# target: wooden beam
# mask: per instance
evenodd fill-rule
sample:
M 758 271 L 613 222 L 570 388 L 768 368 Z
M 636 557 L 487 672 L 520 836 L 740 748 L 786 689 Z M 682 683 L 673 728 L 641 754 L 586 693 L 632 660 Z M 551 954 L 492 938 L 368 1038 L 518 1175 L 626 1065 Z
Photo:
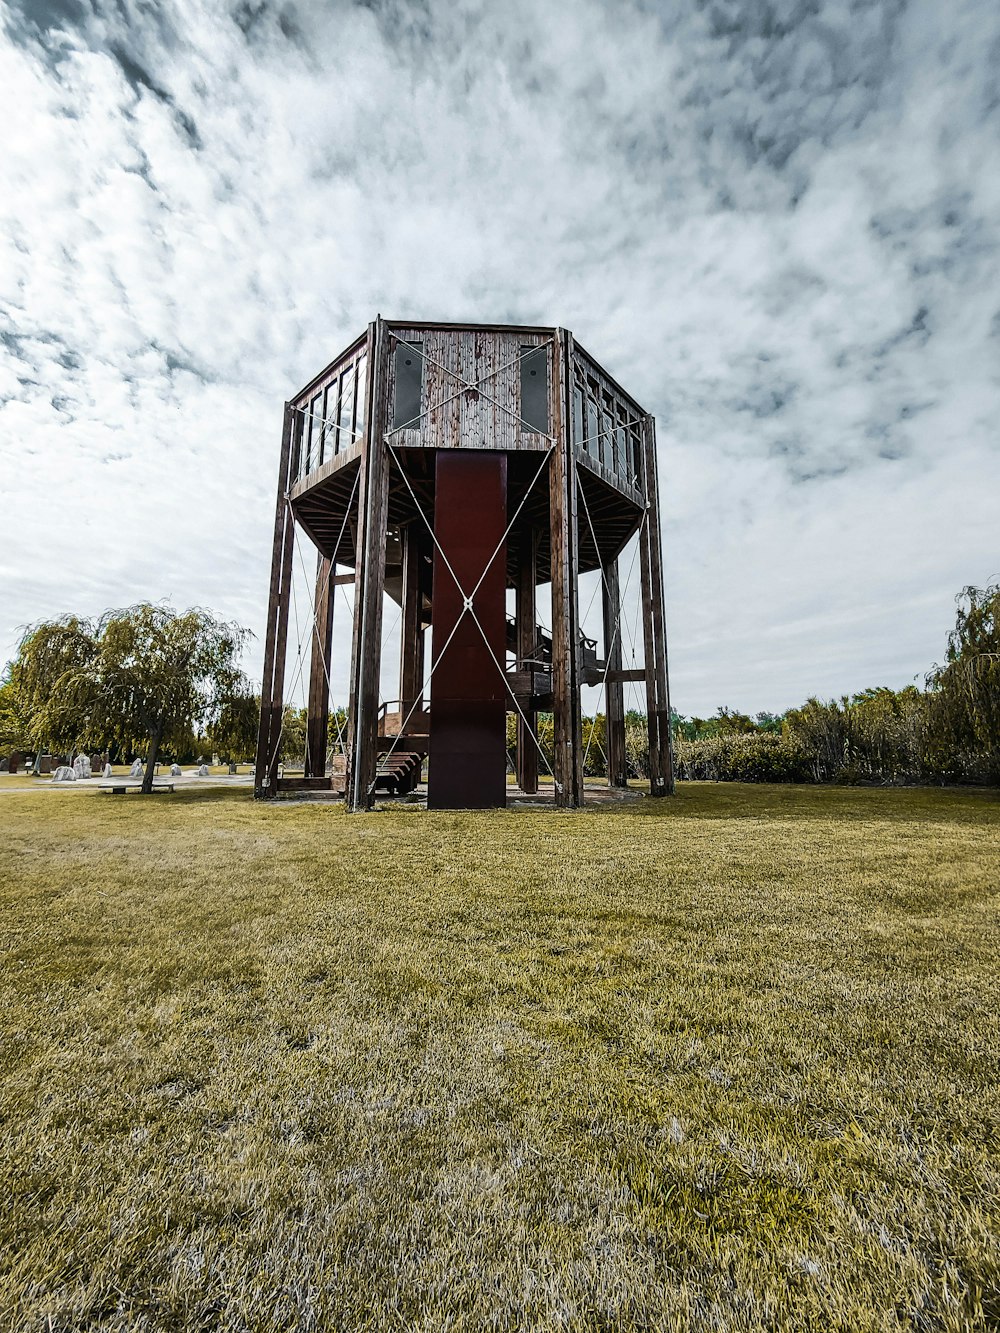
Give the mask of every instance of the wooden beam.
M 583 806 L 584 791 L 581 677 L 582 673 L 582 650 L 579 607 L 580 531 L 578 511 L 579 491 L 574 450 L 570 443 L 572 418 L 573 370 L 575 344 L 572 332 L 562 331 L 562 356 L 559 360 L 561 384 L 559 431 L 566 450 L 567 468 L 568 527 L 567 538 L 570 578 L 569 608 L 571 639 L 573 647 L 571 704 L 572 806 Z
M 386 542 L 389 460 L 384 438 L 385 415 L 384 390 L 387 375 L 388 343 L 383 321 L 379 318 L 370 327 L 369 342 L 366 426 L 359 486 L 359 540 L 355 582 L 355 600 L 348 749 L 347 802 L 353 812 L 370 808 L 374 800 L 379 694 L 379 679 Z
M 657 643 L 657 686 L 660 759 L 664 793 L 673 795 L 675 783 L 672 744 L 666 628 L 662 566 L 663 562 L 658 483 L 658 465 L 654 417 L 648 416 L 643 430 L 647 472 L 652 476 L 652 503 L 649 541 L 652 558 L 652 582 L 654 630 Z
M 280 743 L 283 702 L 283 689 L 294 535 L 294 522 L 287 496 L 293 453 L 294 413 L 290 403 L 285 402 L 272 549 L 272 557 L 261 691 L 261 707 L 255 767 L 255 799 L 272 798 L 276 793 L 277 770 L 280 759 Z
M 524 666 L 525 661 L 534 658 L 537 620 L 536 592 L 537 580 L 538 532 L 534 525 L 529 524 L 522 530 L 516 550 L 517 566 L 515 589 L 516 661 L 519 672 Z M 515 764 L 517 784 L 524 793 L 533 794 L 538 790 L 537 716 L 534 710 L 525 710 L 525 720 L 518 716 Z
M 658 796 L 672 794 L 674 785 L 671 749 L 669 696 L 668 692 L 656 459 L 655 432 L 652 418 L 647 416 L 642 425 L 643 468 L 647 508 L 646 519 L 640 534 L 640 555 L 643 621 L 646 666 L 647 726 L 649 742 L 650 794 Z
M 317 557 L 317 566 L 314 596 L 314 622 L 313 626 L 307 716 L 305 774 L 309 778 L 325 776 L 329 709 L 329 676 L 332 641 L 335 563 L 319 553 Z
M 576 807 L 582 803 L 583 787 L 582 760 L 582 729 L 579 682 L 578 586 L 575 459 L 568 440 L 566 396 L 571 389 L 568 372 L 572 355 L 572 334 L 559 329 L 550 390 L 550 422 L 556 442 L 549 466 L 549 503 L 551 564 L 555 803 L 561 807 Z
M 658 739 L 656 680 L 655 667 L 656 649 L 652 621 L 651 596 L 651 561 L 648 538 L 648 498 L 647 513 L 639 535 L 641 616 L 642 622 L 646 671 L 646 701 L 649 775 L 651 794 L 660 794 L 662 790 L 662 780 Z

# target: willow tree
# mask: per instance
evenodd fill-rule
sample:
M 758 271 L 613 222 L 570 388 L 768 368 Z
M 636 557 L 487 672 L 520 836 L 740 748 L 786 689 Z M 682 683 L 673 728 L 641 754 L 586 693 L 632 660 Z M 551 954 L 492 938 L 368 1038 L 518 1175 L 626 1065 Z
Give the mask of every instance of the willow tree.
M 24 638 L 13 671 L 29 706 L 33 736 L 63 745 L 115 742 L 128 749 L 146 749 L 146 764 L 141 791 L 150 793 L 160 747 L 178 741 L 216 720 L 230 700 L 248 689 L 238 658 L 249 632 L 234 624 L 222 622 L 205 609 L 193 608 L 179 614 L 167 606 L 141 603 L 122 610 L 108 612 L 95 622 L 66 617 L 34 627 Z
M 232 692 L 209 729 L 208 737 L 217 753 L 229 764 L 232 772 L 237 763 L 253 756 L 257 740 L 260 715 L 260 696 L 247 689 Z
M 26 713 L 21 695 L 17 688 L 16 683 L 8 677 L 0 683 L 0 751 L 19 750 L 30 746 L 29 719 Z
M 950 633 L 945 662 L 928 674 L 927 682 L 934 692 L 933 727 L 939 739 L 956 743 L 982 763 L 988 780 L 1000 783 L 1000 583 L 981 588 L 967 586 L 959 596 L 955 629 Z
M 89 668 L 95 657 L 101 622 L 67 615 L 31 627 L 22 636 L 16 657 L 9 667 L 8 685 L 11 707 L 21 716 L 26 743 L 37 750 L 103 745 L 103 738 L 93 732 L 88 704 L 78 690 L 66 688 Z

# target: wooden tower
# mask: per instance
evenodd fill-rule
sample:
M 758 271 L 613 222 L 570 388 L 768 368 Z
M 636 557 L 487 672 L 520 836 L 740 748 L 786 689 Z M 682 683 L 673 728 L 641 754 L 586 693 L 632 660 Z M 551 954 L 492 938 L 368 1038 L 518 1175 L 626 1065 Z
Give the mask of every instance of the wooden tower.
M 427 759 L 430 808 L 498 807 L 506 802 L 506 715 L 517 716 L 516 778 L 523 792 L 539 791 L 540 768 L 558 806 L 579 807 L 584 799 L 581 685 L 599 685 L 604 691 L 609 784 L 626 786 L 624 683 L 645 682 L 651 793 L 664 796 L 673 790 L 654 420 L 562 328 L 400 323 L 380 319 L 284 407 L 254 795 L 265 799 L 301 787 L 344 791 L 350 809 L 369 809 L 378 791 L 412 791 Z M 305 774 L 297 778 L 278 775 L 296 526 L 306 534 L 317 551 L 308 694 Z M 332 773 L 326 754 L 335 591 L 342 584 L 354 585 L 346 760 Z M 624 668 L 619 555 L 637 533 L 645 666 Z M 400 699 L 385 704 L 379 689 L 385 593 L 401 607 Z M 603 651 L 580 631 L 579 575 L 602 571 Z M 550 789 L 545 755 L 537 740 L 538 713 L 553 716 L 554 750 Z M 538 625 L 535 590 L 551 583 L 551 630 Z M 514 616 L 507 615 L 507 589 L 513 589 Z

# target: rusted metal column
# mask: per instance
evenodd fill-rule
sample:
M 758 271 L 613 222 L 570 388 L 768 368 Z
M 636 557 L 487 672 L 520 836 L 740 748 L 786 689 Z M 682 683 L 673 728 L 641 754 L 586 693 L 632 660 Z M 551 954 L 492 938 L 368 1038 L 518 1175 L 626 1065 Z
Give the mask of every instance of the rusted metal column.
M 518 669 L 523 669 L 526 661 L 536 657 L 537 612 L 536 603 L 538 532 L 531 524 L 521 532 L 518 549 L 518 563 L 515 593 L 515 613 Z M 537 715 L 533 710 L 525 709 L 525 719 L 518 715 L 515 770 L 518 785 L 524 793 L 533 794 L 538 791 Z
M 624 687 L 622 680 L 613 677 L 621 672 L 623 659 L 620 614 L 619 568 L 617 558 L 603 568 L 603 633 L 607 675 L 606 692 L 606 737 L 609 786 L 627 787 L 627 770 L 625 740 Z
M 361 461 L 357 560 L 355 575 L 355 603 L 351 677 L 351 700 L 348 742 L 347 804 L 353 812 L 370 808 L 374 801 L 374 783 L 376 771 L 381 640 L 386 554 L 389 466 L 389 458 L 384 436 L 386 415 L 385 392 L 389 341 L 381 318 L 370 325 L 367 392 L 369 407 Z
M 466 809 L 500 807 L 506 804 L 506 726 L 507 690 L 502 671 L 506 648 L 506 548 L 502 542 L 507 520 L 507 455 L 498 451 L 442 449 L 436 451 L 434 530 L 436 539 L 433 591 L 432 656 L 436 668 L 431 684 L 431 748 L 428 782 L 428 809 Z M 470 610 L 464 597 L 472 597 Z
M 255 764 L 255 799 L 266 799 L 276 795 L 277 771 L 280 760 L 280 743 L 287 634 L 294 535 L 293 517 L 287 496 L 293 464 L 295 426 L 294 413 L 290 404 L 285 402 L 272 551 L 272 559 L 261 693 L 261 708 Z
M 422 625 L 422 565 L 423 561 L 422 524 L 414 521 L 401 530 L 402 558 L 402 614 L 400 656 L 400 697 L 403 722 L 415 704 L 417 712 L 423 708 L 422 693 L 424 673 L 424 637 Z
M 555 802 L 562 808 L 582 805 L 583 793 L 578 586 L 578 531 L 576 505 L 577 488 L 575 458 L 565 425 L 568 418 L 565 399 L 571 381 L 572 337 L 562 328 L 557 333 L 550 398 L 550 418 L 556 442 L 549 466 L 549 502 L 552 592 L 552 630 Z
M 329 676 L 332 641 L 335 565 L 332 560 L 318 554 L 314 600 L 314 615 L 307 714 L 307 728 L 305 777 L 321 777 L 325 775 L 329 711 Z

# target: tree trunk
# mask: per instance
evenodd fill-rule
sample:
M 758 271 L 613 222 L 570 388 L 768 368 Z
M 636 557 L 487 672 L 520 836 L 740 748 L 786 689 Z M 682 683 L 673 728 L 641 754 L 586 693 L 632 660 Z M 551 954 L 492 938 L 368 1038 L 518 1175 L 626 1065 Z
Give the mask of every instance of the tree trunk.
M 153 779 L 160 745 L 164 729 L 162 721 L 159 721 L 150 735 L 150 740 L 146 766 L 141 790 L 142 794 L 150 794 L 153 786 Z

